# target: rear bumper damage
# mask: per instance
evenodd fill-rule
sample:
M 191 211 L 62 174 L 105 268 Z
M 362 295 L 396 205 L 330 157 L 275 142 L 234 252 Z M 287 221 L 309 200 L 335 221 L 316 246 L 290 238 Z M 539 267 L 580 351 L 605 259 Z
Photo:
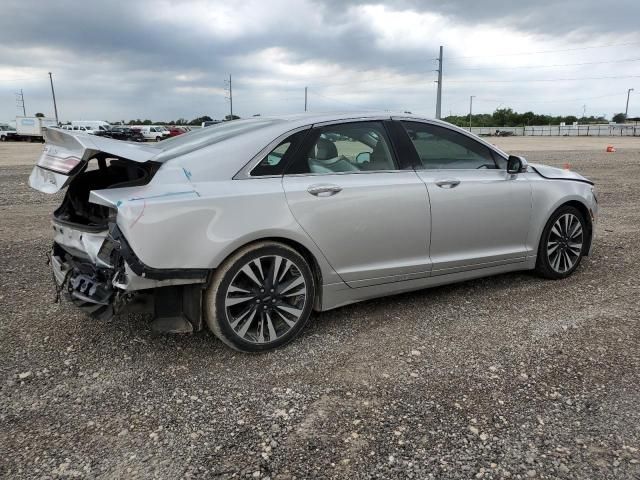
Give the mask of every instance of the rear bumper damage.
M 54 242 L 50 256 L 50 262 L 58 296 L 62 294 L 85 312 L 96 318 L 106 319 L 125 311 L 143 295 L 153 297 L 154 317 L 153 329 L 162 331 L 183 332 L 198 330 L 202 327 L 201 298 L 202 289 L 208 278 L 208 271 L 197 269 L 156 269 L 146 265 L 137 257 L 116 225 L 111 223 L 110 229 L 100 232 L 88 232 L 54 221 Z

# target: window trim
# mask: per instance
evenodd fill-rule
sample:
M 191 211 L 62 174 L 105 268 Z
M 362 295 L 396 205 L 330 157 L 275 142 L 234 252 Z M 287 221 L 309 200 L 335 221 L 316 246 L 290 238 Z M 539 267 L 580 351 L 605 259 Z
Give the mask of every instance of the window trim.
M 478 171 L 478 169 L 428 169 L 424 167 L 417 151 L 407 132 L 403 122 L 409 122 L 420 123 L 432 126 L 444 128 L 463 135 L 483 146 L 488 148 L 493 157 L 498 156 L 507 161 L 509 156 L 506 153 L 501 151 L 491 144 L 464 130 L 451 125 L 445 122 L 437 121 L 433 121 L 426 119 L 411 117 L 393 116 L 392 120 L 398 123 L 403 133 L 403 135 L 410 144 L 413 155 L 413 168 L 417 171 L 452 171 L 456 170 L 461 171 Z M 506 168 L 499 168 L 495 157 L 493 160 L 497 167 L 495 170 L 500 171 L 506 171 Z
M 281 144 L 285 140 L 289 137 L 297 133 L 307 130 L 311 130 L 312 125 L 306 125 L 286 132 L 279 136 L 268 144 L 249 160 L 232 178 L 234 180 L 262 179 L 263 178 L 278 178 L 282 177 L 289 165 L 285 165 L 284 173 L 272 175 L 252 175 L 251 173 L 265 157 L 267 155 Z M 304 144 L 304 139 L 302 143 Z
M 402 172 L 406 172 L 406 168 L 402 168 L 394 146 L 393 132 L 389 130 L 386 122 L 390 121 L 388 117 L 373 118 L 355 118 L 336 121 L 336 120 L 313 124 L 310 132 L 302 143 L 294 156 L 286 167 L 283 175 L 291 177 L 343 175 L 358 174 L 393 173 Z M 290 173 L 291 166 L 298 162 L 302 161 L 301 155 L 305 155 L 316 142 L 322 130 L 326 127 L 336 126 L 351 123 L 376 123 L 380 125 L 386 135 L 389 149 L 395 169 L 350 171 L 342 172 L 321 172 L 315 173 L 311 172 L 301 173 Z

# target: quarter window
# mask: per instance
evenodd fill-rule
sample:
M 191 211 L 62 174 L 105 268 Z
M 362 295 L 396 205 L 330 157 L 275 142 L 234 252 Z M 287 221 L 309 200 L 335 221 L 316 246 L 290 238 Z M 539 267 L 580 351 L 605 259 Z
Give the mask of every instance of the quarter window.
M 392 170 L 396 169 L 392 154 L 389 140 L 382 122 L 353 122 L 321 127 L 315 131 L 315 139 L 308 150 L 301 155 L 288 173 L 303 174 L 307 173 L 322 174 L 369 171 Z
M 251 172 L 251 176 L 265 176 L 282 175 L 285 167 L 289 160 L 294 154 L 300 144 L 308 132 L 307 129 L 293 134 L 282 141 L 258 163 Z
M 402 122 L 414 146 L 424 169 L 497 169 L 506 167 L 506 161 L 497 155 L 494 156 L 493 152 L 486 146 L 465 135 L 448 128 L 417 122 Z

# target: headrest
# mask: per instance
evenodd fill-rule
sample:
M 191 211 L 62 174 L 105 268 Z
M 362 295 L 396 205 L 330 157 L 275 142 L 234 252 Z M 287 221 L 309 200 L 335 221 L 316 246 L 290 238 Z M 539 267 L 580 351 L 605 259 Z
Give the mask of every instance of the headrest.
M 333 142 L 327 139 L 320 137 L 317 142 L 316 147 L 317 147 L 316 158 L 318 160 L 326 160 L 334 158 L 338 156 L 337 148 Z

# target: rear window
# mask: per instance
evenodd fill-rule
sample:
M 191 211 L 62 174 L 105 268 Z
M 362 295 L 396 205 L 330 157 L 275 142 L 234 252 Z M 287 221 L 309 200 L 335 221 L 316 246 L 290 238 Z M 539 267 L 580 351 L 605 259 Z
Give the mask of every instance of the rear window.
M 222 122 L 212 126 L 191 131 L 179 136 L 171 137 L 158 143 L 156 148 L 163 151 L 155 157 L 153 161 L 163 162 L 236 136 L 242 135 L 283 122 L 283 120 L 262 118 L 262 119 L 235 120 L 227 122 Z

